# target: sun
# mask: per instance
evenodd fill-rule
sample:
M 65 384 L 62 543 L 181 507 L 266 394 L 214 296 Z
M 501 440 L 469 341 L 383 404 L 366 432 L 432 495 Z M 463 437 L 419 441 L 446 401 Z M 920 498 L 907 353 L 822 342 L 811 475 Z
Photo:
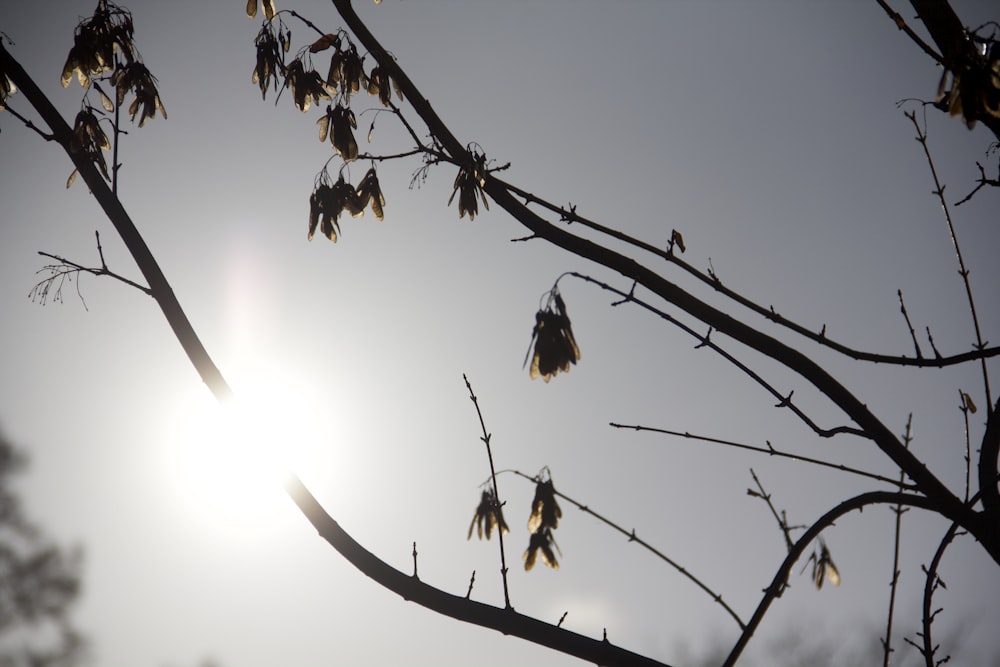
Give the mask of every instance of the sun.
M 306 397 L 316 395 L 303 380 L 284 368 L 255 364 L 240 369 L 230 380 L 236 397 L 227 405 L 220 404 L 203 385 L 183 400 L 170 421 L 167 438 L 167 452 L 171 482 L 176 488 L 185 509 L 229 534 L 256 534 L 290 512 L 292 504 L 282 488 L 287 475 L 322 451 L 327 433 L 318 416 L 320 412 Z

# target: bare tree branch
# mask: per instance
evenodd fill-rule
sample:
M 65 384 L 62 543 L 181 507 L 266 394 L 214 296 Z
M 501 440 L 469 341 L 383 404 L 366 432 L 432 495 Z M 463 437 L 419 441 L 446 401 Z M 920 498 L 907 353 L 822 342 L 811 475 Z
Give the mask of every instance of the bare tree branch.
M 325 540 L 358 569 L 384 587 L 421 606 L 458 620 L 489 628 L 530 641 L 599 665 L 630 667 L 666 667 L 663 663 L 613 645 L 605 639 L 601 640 L 586 637 L 562 628 L 518 613 L 511 608 L 495 607 L 444 592 L 393 568 L 360 545 L 329 516 L 299 479 L 291 476 L 286 483 L 286 490 L 319 534 Z

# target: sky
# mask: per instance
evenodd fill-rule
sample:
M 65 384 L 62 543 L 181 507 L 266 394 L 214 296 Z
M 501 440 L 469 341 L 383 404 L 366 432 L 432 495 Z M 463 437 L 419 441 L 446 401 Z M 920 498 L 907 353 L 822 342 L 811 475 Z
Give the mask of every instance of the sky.
M 247 20 L 242 4 L 133 1 L 135 38 L 169 115 L 129 129 L 121 147 L 120 198 L 152 249 L 202 340 L 244 404 L 252 425 L 237 444 L 219 436 L 219 413 L 151 298 L 116 281 L 88 276 L 63 288 L 63 302 L 43 306 L 27 297 L 49 252 L 96 266 L 95 230 L 110 268 L 135 280 L 140 274 L 82 182 L 64 188 L 72 168 L 64 153 L 0 113 L 0 430 L 32 458 L 19 487 L 29 512 L 56 541 L 84 546 L 84 592 L 73 617 L 92 642 L 93 664 L 112 667 L 316 665 L 579 665 L 579 660 L 425 611 L 374 584 L 321 540 L 242 445 L 268 433 L 332 516 L 371 551 L 401 570 L 412 571 L 415 541 L 421 580 L 461 595 L 475 570 L 474 599 L 502 606 L 498 545 L 465 539 L 489 466 L 462 373 L 477 392 L 498 469 L 534 474 L 547 466 L 557 489 L 630 529 L 697 575 L 748 619 L 786 551 L 766 504 L 746 494 L 754 472 L 793 524 L 809 524 L 845 497 L 884 486 L 839 472 L 690 440 L 612 429 L 608 422 L 645 425 L 778 448 L 895 477 L 894 467 L 871 443 L 846 436 L 821 441 L 732 365 L 638 308 L 610 307 L 614 297 L 571 277 L 559 282 L 582 354 L 579 364 L 547 385 L 522 368 L 539 302 L 563 271 L 578 271 L 629 290 L 622 278 L 538 241 L 510 243 L 528 232 L 496 206 L 469 221 L 447 206 L 455 171 L 435 166 L 418 188 L 410 185 L 418 160 L 379 163 L 386 218 L 342 219 L 339 243 L 306 239 L 309 193 L 332 149 L 317 140 L 315 108 L 304 114 L 251 84 L 258 20 Z M 942 354 L 968 351 L 975 338 L 955 255 L 925 160 L 897 100 L 933 97 L 940 73 L 873 2 L 420 2 L 357 2 L 359 13 L 462 142 L 477 142 L 510 183 L 661 247 L 676 228 L 686 241 L 685 260 L 798 322 L 851 346 L 888 354 L 910 354 L 914 348 L 898 306 L 900 289 L 916 331 L 930 330 Z M 557 535 L 561 569 L 520 568 L 533 486 L 503 472 L 511 601 L 516 610 L 601 638 L 674 665 L 711 664 L 738 636 L 734 621 L 690 581 L 566 502 Z M 798 570 L 747 649 L 745 664 L 872 664 L 879 659 L 891 574 L 893 513 L 886 507 L 847 516 L 823 534 L 844 581 L 818 592 Z M 799 347 L 849 387 L 897 434 L 913 414 L 913 449 L 958 494 L 964 487 L 964 429 L 958 391 L 984 402 L 979 367 L 921 370 L 865 365 L 797 339 L 736 307 L 671 266 L 642 258 L 669 279 Z M 936 636 L 957 664 L 1000 665 L 994 635 L 1000 588 L 996 566 L 966 537 L 945 555 Z M 0 29 L 16 43 L 9 48 L 68 119 L 76 115 L 83 90 L 58 84 L 74 27 L 95 2 L 44 0 L 5 13 Z M 952 211 L 985 339 L 999 338 L 996 193 L 986 191 Z M 912 665 L 923 574 L 948 524 L 913 510 L 903 516 L 894 664 Z M 933 113 L 927 119 L 930 148 L 951 204 L 973 188 L 991 135 Z M 803 381 L 720 336 L 712 338 L 797 399 L 821 426 L 840 426 L 846 419 Z M 397 153 L 413 145 L 371 97 L 355 100 L 361 147 L 373 119 L 372 153 Z M 342 26 L 331 4 L 318 0 L 276 0 L 331 32 Z M 954 2 L 967 26 L 995 19 L 987 2 Z M 308 30 L 289 18 L 295 46 L 313 40 Z M 972 420 L 973 443 L 983 433 L 982 410 Z M 359 161 L 349 167 L 352 183 L 369 167 Z M 22 95 L 9 105 L 30 115 Z

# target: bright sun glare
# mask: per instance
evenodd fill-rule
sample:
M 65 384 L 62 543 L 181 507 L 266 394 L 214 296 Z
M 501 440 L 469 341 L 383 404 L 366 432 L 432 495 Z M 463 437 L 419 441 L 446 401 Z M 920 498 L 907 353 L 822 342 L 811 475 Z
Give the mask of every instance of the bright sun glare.
M 290 501 L 282 489 L 286 474 L 306 462 L 321 445 L 322 432 L 317 421 L 317 413 L 302 397 L 316 394 L 305 391 L 301 382 L 279 369 L 257 367 L 235 376 L 232 383 L 236 397 L 231 405 L 221 406 L 202 385 L 178 411 L 168 441 L 172 480 L 179 488 L 184 502 L 201 517 L 230 531 L 259 531 L 270 521 L 288 512 Z

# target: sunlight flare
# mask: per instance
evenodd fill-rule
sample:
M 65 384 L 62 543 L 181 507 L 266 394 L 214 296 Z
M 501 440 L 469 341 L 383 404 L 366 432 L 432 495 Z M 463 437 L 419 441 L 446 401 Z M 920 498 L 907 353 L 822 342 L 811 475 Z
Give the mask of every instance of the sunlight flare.
M 172 420 L 168 444 L 172 476 L 184 505 L 207 521 L 220 524 L 237 531 L 260 530 L 291 510 L 292 506 L 282 489 L 285 478 L 299 465 L 305 465 L 321 445 L 323 433 L 317 414 L 302 397 L 310 395 L 300 378 L 292 378 L 285 370 L 258 366 L 236 375 L 233 384 L 235 397 L 229 405 L 220 405 L 203 386 L 180 406 Z

